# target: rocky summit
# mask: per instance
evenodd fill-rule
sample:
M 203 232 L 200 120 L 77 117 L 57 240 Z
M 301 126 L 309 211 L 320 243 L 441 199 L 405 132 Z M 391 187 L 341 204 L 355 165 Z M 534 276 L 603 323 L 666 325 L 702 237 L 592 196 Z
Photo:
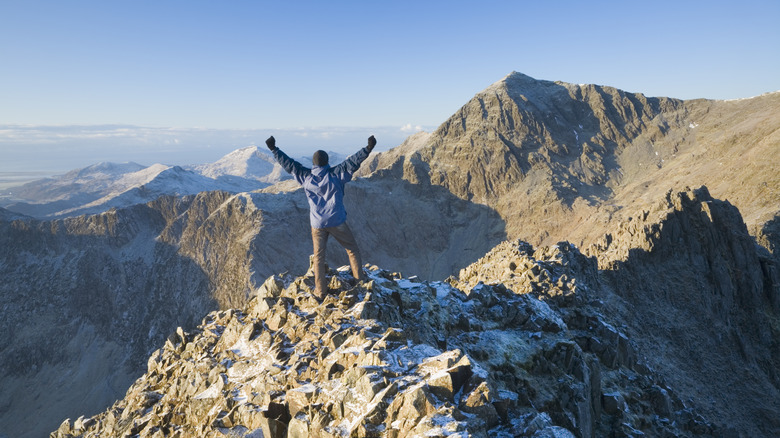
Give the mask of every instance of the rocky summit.
M 500 244 L 485 260 L 462 271 L 460 277 L 432 283 L 371 267 L 364 282 L 356 282 L 345 268 L 330 273 L 330 295 L 320 304 L 310 294 L 314 282 L 311 272 L 302 277 L 270 276 L 244 309 L 211 312 L 192 333 L 179 329 L 148 360 L 147 372 L 131 386 L 125 397 L 99 416 L 64 421 L 52 437 L 162 436 L 241 437 L 407 437 L 469 437 L 722 436 L 731 432 L 701 416 L 649 366 L 626 333 L 600 311 L 603 306 L 591 283 L 596 264 L 567 243 L 536 250 L 522 241 Z M 489 284 L 477 279 L 498 269 L 508 281 Z

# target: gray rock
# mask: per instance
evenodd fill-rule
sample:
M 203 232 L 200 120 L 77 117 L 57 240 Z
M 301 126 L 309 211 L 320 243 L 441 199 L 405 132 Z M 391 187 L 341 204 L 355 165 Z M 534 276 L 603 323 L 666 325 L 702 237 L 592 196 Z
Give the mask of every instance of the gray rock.
M 621 415 L 624 413 L 626 406 L 625 400 L 622 395 L 618 392 L 611 392 L 603 394 L 601 399 L 603 408 L 605 414 L 610 415 Z

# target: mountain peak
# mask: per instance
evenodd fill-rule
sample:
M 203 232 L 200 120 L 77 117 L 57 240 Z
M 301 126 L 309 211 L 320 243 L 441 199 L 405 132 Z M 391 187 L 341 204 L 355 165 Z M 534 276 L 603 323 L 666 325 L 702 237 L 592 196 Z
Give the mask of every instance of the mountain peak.
M 482 93 L 495 90 L 497 88 L 510 88 L 508 87 L 517 88 L 530 87 L 535 86 L 543 82 L 532 77 L 516 71 L 512 71 L 512 72 L 492 84 L 480 93 Z
M 235 159 L 248 159 L 254 155 L 260 153 L 261 149 L 254 145 L 249 146 L 237 149 L 229 153 L 224 156 L 216 162 L 227 161 Z
M 216 179 L 222 177 L 237 177 L 257 180 L 261 180 L 274 172 L 275 166 L 275 161 L 270 155 L 254 145 L 232 151 L 213 163 L 196 166 L 193 167 L 197 172 L 207 177 Z
M 513 71 L 500 80 L 504 82 L 521 83 L 536 83 L 540 82 L 540 80 L 516 71 Z
M 66 180 L 88 180 L 114 178 L 125 173 L 138 171 L 146 167 L 134 162 L 124 162 L 120 163 L 112 162 L 100 162 L 80 169 L 76 169 L 66 173 L 61 179 Z

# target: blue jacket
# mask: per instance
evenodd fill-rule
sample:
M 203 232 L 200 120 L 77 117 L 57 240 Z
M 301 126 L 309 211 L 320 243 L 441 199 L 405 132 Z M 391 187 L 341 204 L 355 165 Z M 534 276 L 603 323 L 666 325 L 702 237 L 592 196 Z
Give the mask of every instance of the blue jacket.
M 346 211 L 343 204 L 344 184 L 351 180 L 352 175 L 369 155 L 367 148 L 362 149 L 335 167 L 325 166 L 315 166 L 311 169 L 305 167 L 289 157 L 278 148 L 273 151 L 273 155 L 277 162 L 303 186 L 310 206 L 310 220 L 312 228 L 325 228 L 338 226 L 346 221 Z

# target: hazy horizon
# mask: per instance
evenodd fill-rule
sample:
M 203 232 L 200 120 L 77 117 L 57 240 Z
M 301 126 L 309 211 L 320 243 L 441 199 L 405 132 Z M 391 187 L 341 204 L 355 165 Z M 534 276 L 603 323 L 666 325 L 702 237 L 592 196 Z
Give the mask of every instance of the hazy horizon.
M 292 156 L 307 156 L 317 149 L 323 149 L 349 155 L 365 145 L 368 136 L 373 135 L 378 139 L 377 151 L 386 150 L 399 145 L 407 136 L 424 129 L 420 126 L 357 128 L 338 127 L 322 128 L 233 130 L 194 128 L 157 128 L 123 125 L 75 126 L 26 126 L 0 125 L 0 144 L 3 148 L 3 159 L 0 163 L 0 186 L 11 177 L 28 180 L 25 175 L 55 175 L 101 162 L 135 162 L 146 166 L 157 163 L 183 166 L 213 162 L 235 150 L 251 146 L 266 148 L 264 139 L 273 134 L 280 148 Z M 429 131 L 435 127 L 424 127 Z
M 541 80 L 608 85 L 633 93 L 684 99 L 740 99 L 780 90 L 780 27 L 774 23 L 780 14 L 780 2 L 762 0 L 631 3 L 610 1 L 537 3 L 497 1 L 365 2 L 161 2 L 44 1 L 38 2 L 0 2 L 0 85 L 0 172 L 65 171 L 103 161 L 184 164 L 210 162 L 233 150 L 262 142 L 273 133 L 290 153 L 300 155 L 319 147 L 347 153 L 371 134 L 378 136 L 380 149 L 396 146 L 417 129 L 431 130 L 445 121 L 474 95 L 514 70 Z

